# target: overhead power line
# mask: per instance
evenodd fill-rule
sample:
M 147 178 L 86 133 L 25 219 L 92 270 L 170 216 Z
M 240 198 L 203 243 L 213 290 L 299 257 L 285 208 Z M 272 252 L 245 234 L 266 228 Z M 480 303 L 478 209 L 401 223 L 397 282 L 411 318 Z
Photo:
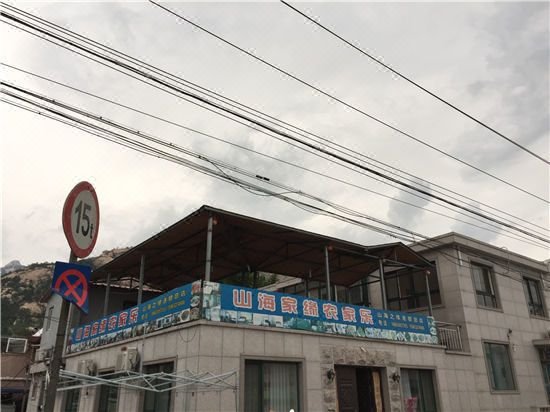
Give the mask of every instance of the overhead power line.
M 397 171 L 415 179 L 411 181 L 408 177 L 404 178 L 433 192 L 443 193 L 432 187 L 438 188 L 467 199 L 478 204 L 538 228 L 548 231 L 548 229 L 489 205 L 432 182 L 417 177 L 409 173 L 379 161 L 327 139 L 271 116 L 184 79 L 123 53 L 102 44 L 96 41 L 14 7 L 7 6 L 16 13 L 22 14 L 30 19 L 74 37 L 86 43 L 130 61 L 142 68 L 146 68 L 163 77 L 167 77 L 171 80 L 184 85 L 195 91 L 199 91 L 220 102 L 242 110 L 248 114 L 252 114 L 267 122 L 281 127 L 288 131 L 292 131 L 287 126 L 298 130 L 297 134 L 321 145 L 325 145 L 307 136 L 312 135 L 319 139 L 338 152 L 343 153 L 342 149 L 352 153 L 352 158 L 359 160 L 355 155 L 363 157 L 374 163 L 381 164 L 392 170 L 382 169 L 386 172 L 395 175 Z M 97 63 L 110 68 L 136 80 L 186 101 L 218 115 L 288 144 L 299 149 L 380 182 L 395 187 L 390 183 L 367 174 L 352 167 L 340 163 L 289 141 L 282 139 L 269 131 L 257 128 L 249 123 L 239 120 L 185 96 L 178 94 L 126 72 L 64 45 L 8 22 L 4 22 L 30 34 L 40 38 Z M 424 200 L 429 200 L 417 193 L 411 192 L 402 188 L 398 189 Z M 450 195 L 451 199 L 467 204 L 467 203 Z M 469 203 L 468 208 L 480 208 Z M 422 181 L 428 182 L 430 186 L 423 185 Z M 508 218 L 498 217 L 510 222 Z M 440 206 L 447 207 L 435 202 Z
M 39 108 L 33 109 L 1 97 L 1 101 L 66 124 L 91 134 L 145 154 L 183 165 L 226 182 L 234 184 L 251 193 L 257 195 L 272 196 L 288 202 L 308 212 L 333 218 L 358 226 L 376 231 L 398 239 L 409 241 L 415 241 L 414 236 L 418 236 L 427 240 L 434 246 L 438 245 L 442 246 L 446 244 L 438 239 L 433 239 L 421 234 L 404 230 L 411 235 L 412 239 L 403 234 L 399 234 L 393 231 L 372 226 L 353 217 L 345 216 L 338 213 L 325 210 L 313 205 L 287 197 L 282 193 L 273 192 L 264 188 L 236 178 L 229 175 L 220 169 L 212 159 L 199 156 L 199 158 L 215 165 L 219 173 L 212 169 L 204 168 L 181 158 L 151 147 L 108 130 L 93 125 L 31 101 L 26 101 Z M 340 207 L 356 217 L 370 219 L 368 216 L 344 207 Z M 293 188 L 289 193 L 311 196 Z M 459 264 L 459 260 L 451 254 L 441 252 Z M 256 175 L 262 183 L 272 183 L 270 179 L 262 178 Z M 148 136 L 138 131 L 133 132 L 141 138 Z M 40 108 L 60 116 L 58 117 L 40 110 Z M 122 138 L 122 142 L 112 138 L 108 135 Z M 506 273 L 494 272 L 513 278 Z M 323 201 L 313 195 L 312 199 Z M 334 207 L 340 206 L 328 202 Z M 168 143 L 169 148 L 173 148 L 172 144 Z M 104 119 L 101 117 L 95 116 L 99 119 Z M 497 264 L 493 260 L 488 261 Z M 90 126 L 91 130 L 86 127 Z
M 95 98 L 164 122 L 183 129 L 230 145 L 253 153 L 300 169 L 354 188 L 362 190 L 382 196 L 391 200 L 399 202 L 414 207 L 463 223 L 510 238 L 527 243 L 534 246 L 545 248 L 547 247 L 531 241 L 523 237 L 519 238 L 502 233 L 500 231 L 510 232 L 508 229 L 485 223 L 491 227 L 482 226 L 463 220 L 423 207 L 398 199 L 377 192 L 335 177 L 289 162 L 231 142 L 220 138 L 168 120 L 148 113 L 100 96 L 83 91 L 80 89 L 71 87 L 59 82 L 55 83 Z M 79 111 L 73 106 L 71 107 L 66 104 L 15 85 L 0 81 L 0 84 L 44 101 L 55 104 L 74 111 Z M 107 121 L 103 116 L 101 121 Z M 480 219 L 472 218 L 475 220 L 482 222 Z M 45 79 L 42 75 L 37 77 Z M 6 66 L 13 67 L 8 65 L 2 64 Z
M 408 82 L 451 108 L 482 126 L 493 133 L 546 164 L 550 166 L 550 162 L 546 159 L 522 145 L 516 141 L 500 132 L 462 109 L 416 82 L 375 57 L 367 51 L 341 36 L 333 30 L 322 24 L 319 20 L 312 17 L 285 1 L 280 0 L 281 3 L 302 16 L 309 21 L 343 42 L 349 46 L 383 67 L 390 71 L 397 76 Z
M 109 62 L 160 84 L 184 95 L 195 99 L 210 106 L 257 125 L 279 135 L 299 143 L 314 150 L 316 150 L 339 160 L 393 182 L 416 191 L 425 195 L 442 201 L 455 207 L 457 207 L 484 218 L 536 238 L 545 242 L 547 242 L 546 238 L 538 236 L 506 223 L 469 208 L 460 205 L 408 184 L 366 167 L 358 163 L 329 151 L 323 148 L 318 147 L 274 128 L 264 123 L 214 103 L 207 99 L 184 90 L 126 63 L 123 63 L 111 57 L 105 56 L 97 52 L 75 43 L 69 40 L 50 33 L 46 30 L 35 27 L 29 23 L 21 22 L 21 20 L 10 15 L 10 18 L 41 33 L 45 34 L 56 39 Z M 2 13 L 3 17 L 7 14 Z
M 224 38 L 207 29 L 195 22 L 152 0 L 149 0 L 149 2 L 171 14 L 224 43 L 269 67 L 302 84 L 356 112 L 410 139 L 462 164 L 518 190 L 545 202 L 550 203 L 548 200 L 536 195 L 493 174 L 461 159 L 418 138 L 409 133 L 402 130 L 354 105 L 349 103 L 338 97 L 304 80 L 284 69 L 268 61 Z
M 417 233 L 366 215 L 335 203 L 329 202 L 300 190 L 290 188 L 275 181 L 241 169 L 239 173 L 247 175 L 259 182 L 277 187 L 285 192 L 275 192 L 258 185 L 228 174 L 221 168 L 230 168 L 237 172 L 239 168 L 224 164 L 204 155 L 193 154 L 186 149 L 185 152 L 194 156 L 215 166 L 215 169 L 208 168 L 165 151 L 159 149 L 90 123 L 21 97 L 10 96 L 34 105 L 37 109 L 29 108 L 3 98 L 0 100 L 7 103 L 80 129 L 109 141 L 119 144 L 145 154 L 171 161 L 208 175 L 236 185 L 253 194 L 280 198 L 307 211 L 331 217 L 399 239 L 413 242 L 415 238 L 429 239 Z M 319 202 L 337 210 L 344 210 L 351 216 L 345 216 L 287 196 L 287 194 L 293 194 L 303 196 Z M 386 229 L 362 222 L 358 218 L 368 219 L 395 229 L 395 230 Z M 155 143 L 164 145 L 173 150 L 183 149 L 171 143 L 162 143 L 155 137 Z M 134 133 L 142 138 L 148 138 L 145 133 Z

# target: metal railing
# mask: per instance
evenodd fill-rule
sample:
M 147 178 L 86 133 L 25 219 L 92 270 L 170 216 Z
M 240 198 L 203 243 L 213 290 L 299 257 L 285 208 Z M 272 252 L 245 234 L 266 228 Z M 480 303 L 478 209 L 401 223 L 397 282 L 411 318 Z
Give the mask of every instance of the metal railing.
M 462 352 L 463 348 L 461 334 L 461 325 L 437 321 L 435 322 L 439 338 L 441 344 L 445 346 L 447 350 L 454 351 Z

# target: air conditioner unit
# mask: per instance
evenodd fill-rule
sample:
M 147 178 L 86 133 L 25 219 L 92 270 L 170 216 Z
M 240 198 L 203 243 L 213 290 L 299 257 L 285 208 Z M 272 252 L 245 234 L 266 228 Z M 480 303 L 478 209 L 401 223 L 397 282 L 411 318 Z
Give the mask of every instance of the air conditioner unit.
M 117 355 L 117 359 L 115 369 L 117 371 L 131 371 L 135 370 L 139 362 L 139 355 L 138 351 L 136 347 L 130 347 L 120 353 Z
M 96 374 L 97 368 L 96 362 L 90 359 L 86 359 L 88 360 L 82 360 L 78 362 L 77 369 L 77 373 L 84 374 L 92 376 Z

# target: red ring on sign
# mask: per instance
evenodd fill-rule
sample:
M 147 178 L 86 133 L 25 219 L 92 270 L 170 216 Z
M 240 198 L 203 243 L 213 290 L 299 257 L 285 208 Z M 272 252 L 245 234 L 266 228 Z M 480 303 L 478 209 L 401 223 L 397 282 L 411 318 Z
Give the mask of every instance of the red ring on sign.
M 62 215 L 62 223 L 64 232 L 71 249 L 76 256 L 80 258 L 84 258 L 88 256 L 95 246 L 97 240 L 99 229 L 99 222 L 100 218 L 99 205 L 96 192 L 92 185 L 89 182 L 83 181 L 79 183 L 72 189 L 64 203 Z M 94 199 L 97 212 L 97 226 L 91 243 L 85 250 L 79 247 L 72 235 L 71 220 L 71 211 L 77 196 L 84 191 L 89 191 Z
M 64 283 L 67 288 L 63 294 L 63 296 L 68 296 L 70 295 L 74 297 L 78 306 L 82 307 L 86 301 L 88 294 L 88 283 L 86 278 L 84 274 L 76 269 L 68 269 L 59 275 L 55 283 L 54 288 L 55 290 L 60 291 L 61 283 Z M 78 295 L 76 288 L 82 284 L 82 295 Z M 77 280 L 74 284 L 69 280 L 69 276 L 76 276 Z

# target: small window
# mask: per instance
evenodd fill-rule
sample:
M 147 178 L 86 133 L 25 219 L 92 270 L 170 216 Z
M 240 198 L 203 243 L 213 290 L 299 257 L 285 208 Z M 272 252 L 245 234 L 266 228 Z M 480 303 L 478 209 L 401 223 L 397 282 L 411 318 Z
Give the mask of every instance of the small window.
M 143 412 L 169 412 L 171 409 L 171 399 L 172 391 L 157 392 L 145 391 L 144 400 Z M 171 361 L 167 363 L 157 364 L 144 366 L 144 371 L 146 374 L 150 374 L 162 372 L 170 374 L 173 373 L 174 365 Z M 165 389 L 167 385 L 171 385 L 171 382 L 165 380 L 158 380 L 160 379 L 151 381 L 151 385 L 164 385 L 159 389 Z
M 476 294 L 476 298 L 478 305 L 491 308 L 498 308 L 494 282 L 494 275 L 491 268 L 484 266 L 472 263 L 471 266 L 474 285 Z
M 8 338 L 6 347 L 5 351 L 8 353 L 26 353 L 27 349 L 27 339 L 19 338 Z
M 545 316 L 545 313 L 542 299 L 542 295 L 539 281 L 533 278 L 523 277 L 523 284 L 526 296 L 526 297 L 530 315 L 541 316 Z
M 78 412 L 80 396 L 80 389 L 73 389 L 66 391 L 66 395 L 65 402 L 64 412 Z
M 296 412 L 300 411 L 299 406 L 300 402 L 299 395 L 299 378 L 298 374 L 299 368 L 299 363 L 252 361 L 246 361 L 245 366 L 245 412 L 270 411 L 288 411 L 293 410 Z
M 513 374 L 509 349 L 509 345 L 496 343 L 484 342 L 484 350 L 487 363 L 489 377 L 492 390 L 497 391 L 507 391 L 516 390 L 516 386 Z
M 99 395 L 98 412 L 117 412 L 118 396 L 118 387 L 114 386 L 105 385 L 101 385 L 99 391 Z M 107 372 L 105 373 L 100 373 L 100 377 L 101 376 L 108 379 L 109 377 L 104 375 L 108 375 L 112 372 Z
M 432 370 L 413 369 L 407 369 L 401 368 L 401 378 L 400 380 L 403 393 L 404 411 L 427 412 L 437 412 L 437 407 L 433 379 L 433 374 Z

